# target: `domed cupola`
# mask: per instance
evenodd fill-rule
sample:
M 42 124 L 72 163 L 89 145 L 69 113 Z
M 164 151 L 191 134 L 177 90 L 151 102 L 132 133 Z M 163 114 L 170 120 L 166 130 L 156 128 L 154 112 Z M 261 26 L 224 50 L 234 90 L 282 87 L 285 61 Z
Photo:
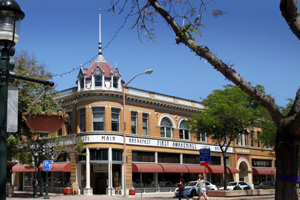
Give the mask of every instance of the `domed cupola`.
M 102 54 L 101 37 L 101 14 L 99 14 L 99 49 L 98 56 L 88 68 L 85 68 L 81 67 L 77 78 L 78 78 L 77 83 L 78 89 L 78 93 L 79 91 L 88 90 L 117 90 L 121 91 L 122 89 L 122 82 L 124 85 L 124 81 L 122 81 L 121 76 L 117 67 L 115 64 L 115 68 L 112 68 L 103 56 Z

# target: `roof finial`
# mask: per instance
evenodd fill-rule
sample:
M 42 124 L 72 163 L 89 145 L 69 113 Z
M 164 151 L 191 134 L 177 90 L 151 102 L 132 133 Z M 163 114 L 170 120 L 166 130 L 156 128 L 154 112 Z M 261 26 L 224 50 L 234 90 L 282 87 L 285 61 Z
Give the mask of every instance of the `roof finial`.
M 101 40 L 101 9 L 99 9 L 99 50 L 98 55 L 102 55 L 102 51 Z

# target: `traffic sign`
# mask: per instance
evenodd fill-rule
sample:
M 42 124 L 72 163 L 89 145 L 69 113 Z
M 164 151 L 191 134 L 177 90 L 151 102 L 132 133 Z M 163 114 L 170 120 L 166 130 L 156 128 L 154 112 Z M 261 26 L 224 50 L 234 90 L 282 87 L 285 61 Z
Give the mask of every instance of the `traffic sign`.
M 43 170 L 46 171 L 51 171 L 51 160 L 43 160 Z
M 203 166 L 209 166 L 211 164 L 208 162 L 201 162 L 200 165 Z
M 204 148 L 199 150 L 200 154 L 199 158 L 200 156 L 200 162 L 210 162 L 211 160 L 210 152 L 210 148 Z

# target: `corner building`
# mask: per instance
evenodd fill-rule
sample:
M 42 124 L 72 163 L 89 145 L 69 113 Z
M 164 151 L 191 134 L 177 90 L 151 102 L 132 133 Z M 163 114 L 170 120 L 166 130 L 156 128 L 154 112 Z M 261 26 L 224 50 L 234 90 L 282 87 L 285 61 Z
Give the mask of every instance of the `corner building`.
M 71 183 L 77 182 L 82 193 L 86 195 L 97 194 L 115 195 L 118 190 L 124 195 L 124 177 L 126 177 L 126 195 L 130 189 L 134 188 L 137 193 L 160 192 L 174 192 L 181 175 L 188 181 L 196 180 L 199 173 L 206 173 L 207 180 L 218 186 L 222 185 L 224 172 L 220 148 L 211 141 L 204 133 L 199 135 L 191 133 L 184 122 L 194 113 L 203 108 L 201 103 L 181 98 L 130 87 L 122 88 L 125 84 L 117 67 L 112 68 L 102 55 L 100 42 L 99 55 L 89 67 L 80 69 L 77 78 L 77 87 L 72 88 L 62 91 L 56 98 L 66 109 L 71 121 L 61 129 L 58 134 L 66 137 L 71 134 L 75 134 L 84 141 L 84 145 L 86 156 L 71 156 Z M 236 181 L 241 180 L 253 185 L 266 180 L 273 180 L 276 174 L 274 154 L 272 157 L 272 148 L 263 147 L 257 139 L 262 130 L 258 127 L 248 131 L 250 135 L 243 135 L 229 147 L 226 155 L 227 169 L 229 176 L 229 181 Z M 199 150 L 203 148 L 210 148 L 211 154 L 211 161 L 209 167 L 199 166 Z M 124 174 L 124 146 L 126 151 L 126 174 Z M 125 108 L 123 104 L 123 91 L 125 95 Z M 126 136 L 124 145 L 124 130 Z

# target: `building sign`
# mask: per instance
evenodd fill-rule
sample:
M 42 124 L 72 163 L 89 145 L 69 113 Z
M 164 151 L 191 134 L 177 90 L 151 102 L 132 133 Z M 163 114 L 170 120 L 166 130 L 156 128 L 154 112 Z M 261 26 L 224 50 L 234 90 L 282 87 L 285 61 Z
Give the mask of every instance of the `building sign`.
M 157 147 L 174 148 L 196 150 L 198 151 L 199 149 L 208 148 L 213 152 L 221 152 L 221 150 L 219 146 L 213 145 L 206 145 L 189 142 L 183 142 L 168 140 L 153 139 L 149 139 L 133 137 L 126 137 L 126 145 L 131 145 L 150 146 Z M 83 136 L 78 136 L 80 137 L 78 138 L 83 140 L 85 144 L 90 143 L 112 143 L 123 144 L 124 138 L 123 140 L 123 136 L 117 135 L 85 135 Z M 233 153 L 233 148 L 228 146 L 227 153 Z
M 252 167 L 273 167 L 272 164 L 272 160 L 257 159 L 252 159 Z

